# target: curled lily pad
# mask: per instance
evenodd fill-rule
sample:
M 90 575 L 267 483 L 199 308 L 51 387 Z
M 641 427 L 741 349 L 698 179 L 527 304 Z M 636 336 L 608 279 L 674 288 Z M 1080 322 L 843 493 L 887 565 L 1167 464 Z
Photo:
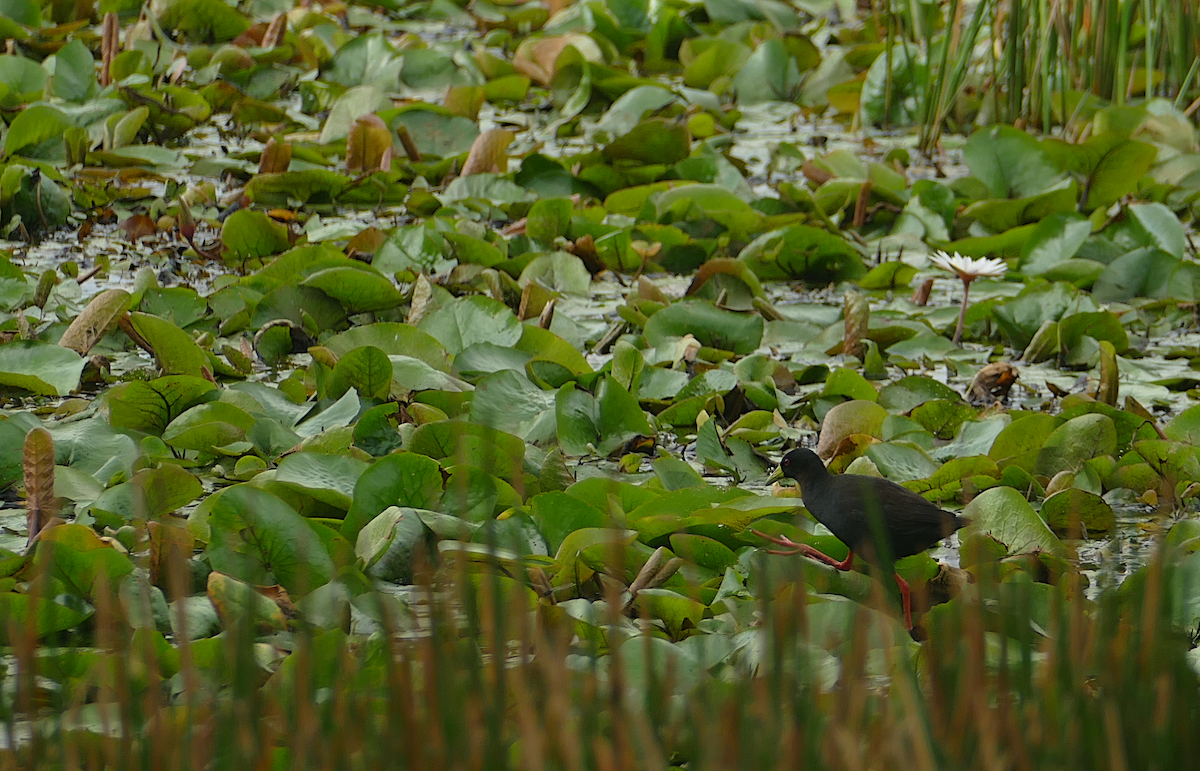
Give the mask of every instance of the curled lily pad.
M 369 576 L 396 583 L 407 583 L 412 581 L 414 563 L 418 551 L 424 543 L 426 531 L 417 509 L 392 506 L 364 526 L 358 535 L 355 549 L 357 556 L 365 562 Z
M 704 345 L 741 354 L 751 353 L 760 346 L 764 328 L 763 319 L 757 315 L 737 313 L 720 309 L 708 302 L 697 300 L 677 302 L 653 315 L 646 327 L 647 341 L 654 345 L 661 345 L 669 339 L 691 334 Z
M 852 435 L 866 435 L 881 438 L 883 422 L 888 416 L 887 410 L 874 402 L 862 400 L 853 400 L 836 405 L 824 417 L 816 452 L 823 458 L 831 457 L 843 440 Z
M 746 246 L 739 255 L 739 259 L 747 263 L 761 280 L 802 280 L 818 283 L 862 278 L 867 272 L 860 253 L 842 238 L 807 225 L 794 225 L 787 228 L 763 234 Z
M 1071 535 L 1091 537 L 1111 531 L 1115 524 L 1115 515 L 1111 506 L 1099 495 L 1076 488 L 1068 488 L 1046 498 L 1042 505 L 1041 515 L 1055 532 Z
M 1049 527 L 1019 492 L 1009 487 L 995 487 L 985 491 L 971 501 L 962 514 L 973 522 L 963 534 L 965 558 L 977 549 L 970 544 L 971 540 L 987 536 L 1002 545 L 1009 555 L 1042 552 L 1065 554 L 1065 548 Z
M 333 574 L 333 562 L 321 538 L 305 519 L 282 500 L 268 492 L 243 483 L 225 490 L 215 501 L 208 513 L 207 523 L 210 529 L 208 553 L 214 569 L 258 585 L 281 584 L 291 595 L 300 596 L 328 582 Z

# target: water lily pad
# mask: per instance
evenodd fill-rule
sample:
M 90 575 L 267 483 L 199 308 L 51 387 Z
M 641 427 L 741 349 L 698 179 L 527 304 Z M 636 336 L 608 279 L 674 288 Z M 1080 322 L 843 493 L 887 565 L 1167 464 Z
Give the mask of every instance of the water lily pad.
M 708 302 L 700 300 L 685 300 L 671 305 L 654 314 L 646 326 L 645 334 L 648 342 L 656 346 L 665 344 L 669 339 L 691 334 L 705 346 L 745 354 L 751 353 L 760 346 L 765 323 L 760 315 L 742 314 L 720 309 Z
M 1063 470 L 1078 470 L 1086 460 L 1103 455 L 1111 455 L 1116 451 L 1117 443 L 1116 426 L 1110 418 L 1101 414 L 1089 414 L 1068 420 L 1046 437 L 1037 455 L 1036 472 L 1051 476 Z M 1021 426 L 1020 421 L 1012 426 Z
M 212 453 L 218 448 L 245 439 L 246 433 L 256 422 L 255 418 L 234 405 L 222 402 L 212 402 L 191 407 L 173 420 L 163 431 L 163 440 L 173 447 Z
M 341 529 L 342 534 L 348 538 L 355 538 L 364 525 L 391 505 L 418 509 L 437 510 L 442 499 L 443 477 L 441 468 L 435 459 L 412 452 L 398 452 L 381 458 L 361 472 L 354 483 L 352 501 Z
M 314 273 L 305 278 L 302 285 L 318 289 L 342 304 L 349 313 L 386 310 L 397 306 L 403 301 L 403 297 L 390 280 L 368 266 L 356 267 L 345 266 L 325 269 Z
M 1074 536 L 1093 537 L 1111 531 L 1115 524 L 1115 515 L 1111 506 L 1099 495 L 1076 488 L 1068 488 L 1046 498 L 1041 509 L 1041 515 L 1055 532 Z
M 335 455 L 312 452 L 297 452 L 286 456 L 279 464 L 274 480 L 339 509 L 345 510 L 350 508 L 358 480 L 368 467 L 367 463 L 347 455 Z
M 421 520 L 419 511 L 413 508 L 393 506 L 385 510 L 364 526 L 358 534 L 355 549 L 357 555 L 366 565 L 366 572 L 373 577 L 395 583 L 408 583 L 412 581 L 414 564 L 418 551 L 424 543 L 426 529 Z
M 107 513 L 121 520 L 117 526 L 136 519 L 157 519 L 176 511 L 200 496 L 203 490 L 200 480 L 179 466 L 165 465 L 159 468 L 141 470 L 129 481 L 108 489 L 93 501 L 90 507 L 95 517 L 97 511 Z
M 601 381 L 594 396 L 576 387 L 574 383 L 568 383 L 561 388 L 555 398 L 558 442 L 564 453 L 570 455 L 609 454 L 631 439 L 638 436 L 652 436 L 654 432 L 647 421 L 636 399 L 610 376 Z
M 208 554 L 214 569 L 254 584 L 264 585 L 281 584 L 292 596 L 301 596 L 329 581 L 333 573 L 333 562 L 321 539 L 307 521 L 283 501 L 265 490 L 242 484 L 225 490 L 216 500 L 209 511 L 207 521 L 210 531 Z
M 974 498 L 963 511 L 963 515 L 973 521 L 971 527 L 963 532 L 964 544 L 963 554 L 965 559 L 974 551 L 967 540 L 988 536 L 1004 546 L 1007 554 L 1022 554 L 1042 551 L 1057 554 L 1065 554 L 1065 547 L 1021 494 L 1012 488 L 1002 486 L 989 489 Z
M 27 390 L 39 395 L 54 396 L 67 395 L 78 387 L 85 362 L 76 352 L 61 346 L 34 341 L 14 341 L 0 347 L 0 384 Z
M 521 339 L 522 325 L 510 309 L 495 300 L 479 296 L 468 296 L 456 300 L 438 309 L 421 320 L 419 328 L 437 339 L 451 355 L 456 355 L 473 343 L 486 342 L 501 346 L 511 346 Z
M 862 400 L 854 400 L 835 405 L 824 417 L 816 452 L 823 458 L 831 457 L 841 442 L 851 435 L 859 434 L 881 438 L 883 422 L 888 416 L 887 410 L 874 402 Z
M 761 235 L 743 249 L 738 258 L 748 263 L 761 280 L 803 280 L 818 284 L 844 280 L 855 280 L 865 276 L 867 271 L 860 253 L 842 238 L 806 225 L 793 226 Z

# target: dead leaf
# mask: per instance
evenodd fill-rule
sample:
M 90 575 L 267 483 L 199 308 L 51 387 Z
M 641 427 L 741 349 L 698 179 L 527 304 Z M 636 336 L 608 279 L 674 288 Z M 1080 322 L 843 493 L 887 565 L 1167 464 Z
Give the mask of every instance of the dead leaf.
M 102 62 L 99 82 L 101 86 L 108 86 L 111 82 L 110 70 L 112 62 L 120 50 L 120 32 L 119 21 L 116 13 L 109 11 L 104 15 L 101 51 Z
M 187 528 L 164 522 L 151 520 L 147 524 L 150 541 L 148 567 L 151 584 L 160 585 L 165 580 L 170 580 L 171 573 L 175 571 L 186 580 L 189 575 L 186 561 L 192 556 L 194 549 L 194 538 Z
M 263 48 L 273 49 L 283 43 L 286 34 L 287 26 L 287 16 L 282 13 L 277 13 L 272 19 L 264 33 L 261 44 Z
M 273 136 L 267 143 L 262 152 L 258 170 L 259 174 L 287 172 L 292 155 L 292 145 L 287 142 L 280 142 Z
M 931 294 L 934 283 L 933 278 L 928 278 L 915 290 L 910 301 L 915 305 L 923 307 L 927 304 Z
M 131 299 L 129 292 L 115 288 L 106 290 L 95 296 L 78 316 L 71 323 L 60 339 L 59 345 L 75 351 L 81 355 L 86 355 L 96 343 L 117 325 L 118 321 L 128 310 Z
M 121 223 L 120 227 L 124 230 L 128 239 L 135 243 L 144 238 L 156 234 L 158 230 L 156 222 L 148 216 L 143 214 L 136 214 L 131 216 Z
M 844 354 L 862 359 L 865 353 L 863 342 L 868 332 L 870 311 L 869 303 L 864 296 L 856 292 L 850 291 L 844 296 L 844 308 L 845 326 L 844 341 L 842 349 Z
M 507 149 L 515 137 L 514 133 L 505 129 L 494 128 L 480 134 L 473 142 L 467 158 L 460 173 L 463 177 L 479 173 L 504 173 L 507 169 Z
M 567 46 L 573 46 L 588 62 L 603 63 L 604 57 L 598 45 L 588 36 L 581 34 L 569 34 L 522 41 L 514 55 L 512 64 L 517 72 L 544 86 L 549 85 L 557 70 L 557 61 Z
M 392 144 L 391 133 L 383 120 L 374 114 L 368 114 L 360 117 L 352 124 L 347 138 L 346 167 L 349 172 L 367 173 L 390 168 L 392 153 Z
M 415 326 L 428 311 L 433 295 L 432 286 L 429 280 L 424 274 L 418 275 L 413 287 L 407 323 Z

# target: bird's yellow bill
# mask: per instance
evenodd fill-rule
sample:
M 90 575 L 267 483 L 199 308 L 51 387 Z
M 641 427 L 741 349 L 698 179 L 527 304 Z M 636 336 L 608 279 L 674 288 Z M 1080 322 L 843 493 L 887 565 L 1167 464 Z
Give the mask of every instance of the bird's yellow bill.
M 777 466 L 768 477 L 766 481 L 767 484 L 772 484 L 782 480 L 785 478 L 781 466 Z

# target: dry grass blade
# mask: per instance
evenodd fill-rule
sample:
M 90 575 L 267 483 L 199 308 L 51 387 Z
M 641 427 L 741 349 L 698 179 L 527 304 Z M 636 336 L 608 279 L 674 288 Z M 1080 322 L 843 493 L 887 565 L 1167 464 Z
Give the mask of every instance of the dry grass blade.
M 120 31 L 118 15 L 111 11 L 105 14 L 103 21 L 102 43 L 101 47 L 102 57 L 102 63 L 99 78 L 100 85 L 107 86 L 111 84 L 111 64 L 120 51 Z
M 868 300 L 861 294 L 852 291 L 846 293 L 844 300 L 845 331 L 843 349 L 844 354 L 862 359 L 865 352 L 863 341 L 868 333 L 870 309 Z
M 287 16 L 282 13 L 277 13 L 272 19 L 263 35 L 262 48 L 272 49 L 283 43 L 286 34 L 287 26 Z
M 1096 400 L 1110 406 L 1116 406 L 1119 393 L 1119 374 L 1116 351 L 1112 343 L 1106 340 L 1099 342 L 1100 351 L 1099 386 L 1096 396 Z
M 29 543 L 33 541 L 41 530 L 45 528 L 58 511 L 58 501 L 54 495 L 54 480 L 55 458 L 52 436 L 45 428 L 35 428 L 28 433 L 25 440 L 23 452 L 23 467 L 28 523 Z

